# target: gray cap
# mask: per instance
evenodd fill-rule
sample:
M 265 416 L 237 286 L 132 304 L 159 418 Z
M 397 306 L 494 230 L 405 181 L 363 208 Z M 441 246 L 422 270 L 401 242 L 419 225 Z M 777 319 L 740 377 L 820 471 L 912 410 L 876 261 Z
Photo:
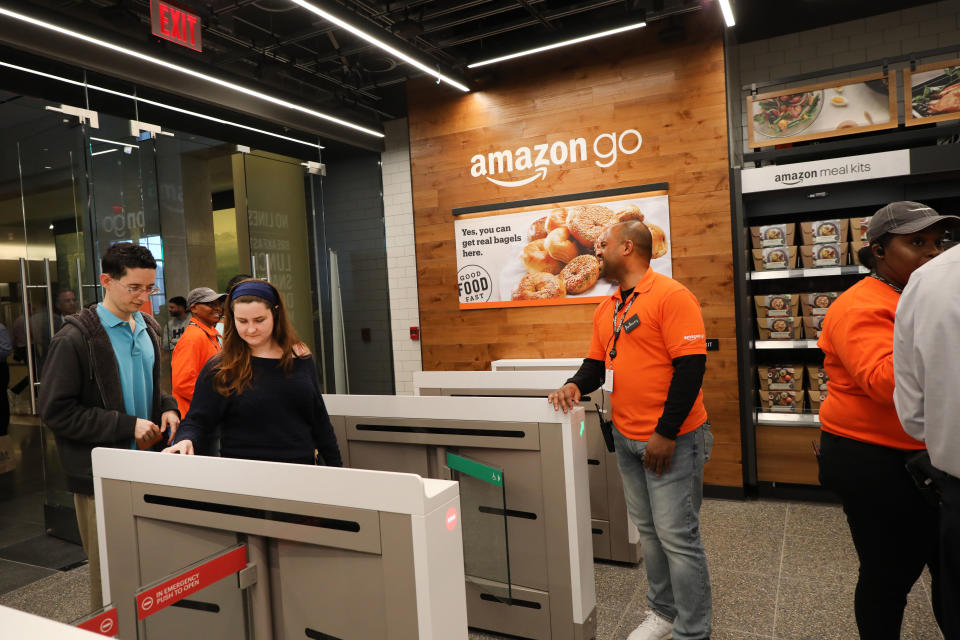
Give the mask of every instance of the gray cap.
M 942 216 L 932 208 L 920 203 L 909 201 L 900 201 L 888 204 L 876 212 L 871 219 L 867 231 L 867 239 L 869 243 L 875 242 L 886 233 L 901 235 L 913 233 L 923 230 L 937 223 L 947 221 L 955 225 L 960 222 L 960 217 L 951 215 Z
M 224 293 L 218 293 L 207 287 L 199 287 L 190 291 L 187 297 L 187 308 L 190 309 L 194 304 L 207 303 L 217 300 L 223 301 L 228 295 Z

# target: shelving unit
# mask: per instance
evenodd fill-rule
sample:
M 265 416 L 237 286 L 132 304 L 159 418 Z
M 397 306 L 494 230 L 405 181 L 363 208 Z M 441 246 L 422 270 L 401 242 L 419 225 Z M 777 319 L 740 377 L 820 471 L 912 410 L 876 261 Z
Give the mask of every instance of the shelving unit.
M 900 176 L 865 181 L 749 192 L 742 192 L 742 171 L 752 169 L 754 161 L 797 168 L 799 162 L 851 159 L 859 153 L 852 140 L 817 144 L 820 153 L 798 155 L 798 149 L 767 150 L 744 155 L 743 170 L 733 170 L 735 218 L 735 250 L 740 257 L 734 262 L 738 283 L 738 345 L 740 366 L 741 434 L 744 445 L 745 486 L 763 495 L 784 496 L 820 491 L 813 443 L 819 440 L 819 419 L 815 413 L 787 413 L 765 411 L 758 404 L 757 364 L 822 364 L 823 355 L 814 337 L 790 340 L 758 340 L 753 296 L 845 290 L 870 273 L 867 268 L 853 264 L 840 267 L 800 268 L 777 271 L 756 271 L 752 270 L 750 226 L 842 218 L 867 217 L 889 202 L 899 200 L 918 200 L 949 214 L 960 209 L 960 144 L 932 144 L 932 136 L 916 137 L 916 147 L 908 149 L 909 163 Z M 865 152 L 903 149 L 905 139 L 901 131 L 863 138 Z M 955 125 L 943 130 L 957 133 Z M 889 135 L 887 146 L 879 141 Z

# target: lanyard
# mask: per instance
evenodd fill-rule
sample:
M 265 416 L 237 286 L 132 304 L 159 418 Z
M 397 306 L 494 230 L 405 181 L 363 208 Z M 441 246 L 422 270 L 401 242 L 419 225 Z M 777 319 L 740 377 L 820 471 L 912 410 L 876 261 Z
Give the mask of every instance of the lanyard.
M 623 304 L 623 301 L 617 301 L 613 318 L 613 328 L 614 332 L 613 341 L 613 345 L 609 354 L 611 361 L 615 359 L 617 355 L 616 344 L 623 327 L 624 321 L 633 303 L 638 296 L 638 292 L 634 292 L 627 303 L 624 308 L 618 325 L 617 317 Z
M 210 335 L 198 322 L 191 318 L 190 323 L 198 327 L 205 335 L 208 339 L 215 347 L 217 351 L 221 351 L 221 345 L 218 337 Z

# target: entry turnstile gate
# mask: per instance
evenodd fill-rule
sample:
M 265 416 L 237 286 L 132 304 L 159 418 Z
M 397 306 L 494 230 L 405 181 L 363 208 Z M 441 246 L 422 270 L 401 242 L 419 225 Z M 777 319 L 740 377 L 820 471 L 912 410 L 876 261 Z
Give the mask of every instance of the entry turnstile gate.
M 596 601 L 590 534 L 589 494 L 584 413 L 578 406 L 570 414 L 557 413 L 540 399 L 504 398 L 495 401 L 479 398 L 324 395 L 345 462 L 350 467 L 414 472 L 425 477 L 460 479 L 466 571 L 467 614 L 469 626 L 526 638 L 564 640 L 585 640 L 595 637 Z M 496 486 L 476 482 L 460 473 L 473 467 L 480 478 L 485 470 L 493 476 Z
M 358 640 L 466 638 L 467 631 L 458 489 L 456 483 L 407 474 L 96 448 L 93 455 L 104 599 L 117 607 L 121 639 L 202 640 L 221 638 Z M 158 608 L 159 600 L 197 583 L 205 560 L 225 557 L 245 548 L 248 564 L 241 572 L 220 580 L 147 617 L 144 607 Z
M 639 533 L 627 514 L 622 482 L 617 463 L 616 454 L 607 450 L 600 428 L 600 417 L 597 407 L 603 404 L 601 390 L 583 395 L 580 404 L 585 412 L 590 494 L 590 516 L 594 558 L 636 564 L 640 559 Z M 546 370 L 498 371 L 444 371 L 414 372 L 415 394 L 423 396 L 443 396 L 530 397 L 545 398 L 557 389 L 572 375 L 571 371 Z

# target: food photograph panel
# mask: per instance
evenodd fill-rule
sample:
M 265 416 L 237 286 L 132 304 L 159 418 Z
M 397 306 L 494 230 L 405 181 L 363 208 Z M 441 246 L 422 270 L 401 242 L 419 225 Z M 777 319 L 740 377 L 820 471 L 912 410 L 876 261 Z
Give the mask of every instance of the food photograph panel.
M 915 71 L 905 70 L 904 87 L 909 87 L 911 98 L 910 105 L 905 114 L 905 125 L 910 126 L 960 118 L 960 59 L 947 62 L 939 62 L 917 67 Z
M 602 232 L 612 225 L 629 220 L 641 220 L 650 229 L 653 240 L 651 267 L 654 271 L 668 276 L 672 275 L 669 204 L 665 191 L 648 192 L 598 198 L 580 198 L 545 205 L 527 206 L 520 205 L 497 211 L 464 215 L 455 219 L 459 298 L 459 309 L 468 309 L 596 303 L 615 292 L 618 285 L 602 276 L 594 247 Z
M 753 148 L 786 144 L 799 141 L 841 136 L 897 127 L 895 75 L 876 74 L 746 97 L 746 112 L 749 116 L 749 146 Z

